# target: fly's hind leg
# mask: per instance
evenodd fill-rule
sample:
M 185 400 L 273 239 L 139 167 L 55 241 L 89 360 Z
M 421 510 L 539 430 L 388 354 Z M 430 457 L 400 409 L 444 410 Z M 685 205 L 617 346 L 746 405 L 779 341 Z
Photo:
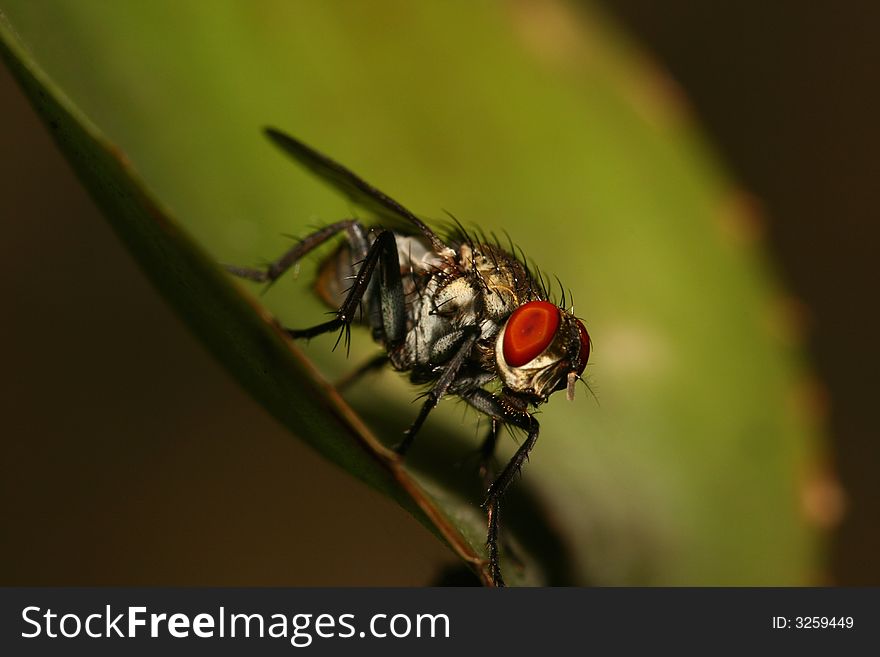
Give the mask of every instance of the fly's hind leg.
M 268 265 L 265 269 L 227 265 L 223 267 L 229 272 L 239 277 L 258 282 L 273 283 L 283 274 L 306 255 L 343 230 L 348 230 L 351 234 L 349 240 L 354 241 L 354 233 L 363 232 L 363 227 L 356 219 L 347 219 L 330 224 L 307 236 L 298 242 L 280 257 Z
M 489 558 L 489 570 L 492 581 L 496 587 L 505 587 L 506 585 L 503 579 L 500 567 L 499 542 L 500 526 L 500 500 L 496 500 L 487 506 L 487 523 L 488 527 L 486 544 Z
M 380 312 L 375 320 L 371 305 L 370 319 L 381 323 L 380 327 L 374 327 L 387 350 L 393 349 L 403 340 L 405 328 L 405 304 L 396 243 L 394 235 L 391 231 L 383 230 L 370 245 L 344 301 L 333 319 L 313 327 L 302 329 L 288 329 L 288 334 L 294 338 L 311 338 L 321 334 L 338 330 L 340 334 L 337 343 L 344 335 L 347 348 L 350 341 L 350 324 L 354 319 L 358 309 L 368 292 L 373 289 L 373 275 L 379 268 L 378 290 L 375 294 L 380 298 Z
M 538 438 L 539 424 L 532 415 L 505 399 L 482 389 L 477 389 L 462 397 L 470 404 L 493 419 L 494 442 L 497 442 L 496 421 L 516 426 L 528 432 L 527 438 L 520 446 L 512 458 L 497 477 L 488 487 L 485 499 L 482 504 L 487 513 L 487 546 L 490 575 L 496 586 L 505 586 L 501 573 L 499 555 L 500 513 L 501 502 L 503 495 L 515 476 L 519 472 Z M 491 433 L 487 443 L 492 437 Z
M 504 581 L 500 570 L 499 549 L 500 525 L 500 501 L 496 501 L 487 511 L 487 521 L 488 527 L 486 544 L 489 555 L 490 575 L 496 586 L 504 586 Z M 490 429 L 480 448 L 480 458 L 479 473 L 482 480 L 484 489 L 488 489 L 494 475 L 493 459 L 501 423 L 499 419 L 493 416 L 490 420 Z M 509 546 L 505 543 L 505 551 L 509 552 Z
M 287 333 L 294 338 L 310 338 L 328 332 L 341 330 L 337 343 L 344 336 L 348 347 L 350 336 L 350 326 L 361 303 L 365 298 L 370 304 L 370 321 L 375 336 L 381 340 L 389 351 L 403 341 L 405 329 L 405 302 L 396 242 L 393 232 L 383 229 L 370 244 L 367 229 L 356 219 L 347 219 L 329 225 L 304 238 L 265 269 L 230 266 L 226 266 L 226 270 L 240 277 L 255 281 L 272 283 L 300 259 L 344 229 L 350 243 L 353 262 L 359 263 L 358 271 L 343 303 L 330 321 L 306 329 L 288 329 Z M 378 266 L 380 277 L 377 282 L 372 276 Z

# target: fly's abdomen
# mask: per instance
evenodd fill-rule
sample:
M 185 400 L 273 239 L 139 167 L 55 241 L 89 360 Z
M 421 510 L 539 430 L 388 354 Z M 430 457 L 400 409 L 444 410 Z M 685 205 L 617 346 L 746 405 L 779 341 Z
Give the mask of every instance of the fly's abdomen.
M 314 288 L 320 299 L 332 309 L 337 309 L 343 304 L 348 288 L 352 285 L 353 278 L 356 274 L 356 269 L 352 261 L 351 250 L 347 243 L 343 243 L 320 264 Z

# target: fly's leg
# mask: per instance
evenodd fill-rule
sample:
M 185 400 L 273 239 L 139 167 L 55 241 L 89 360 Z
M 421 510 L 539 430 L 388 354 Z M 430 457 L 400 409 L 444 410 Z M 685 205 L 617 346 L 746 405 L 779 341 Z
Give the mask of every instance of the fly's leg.
M 522 467 L 538 438 L 539 428 L 538 422 L 530 414 L 524 413 L 528 419 L 518 426 L 528 431 L 528 435 L 526 439 L 517 450 L 515 454 L 489 488 L 482 506 L 486 506 L 501 498 L 516 474 L 520 473 Z
M 380 353 L 364 363 L 357 368 L 340 379 L 336 382 L 335 386 L 337 390 L 341 391 L 349 387 L 355 383 L 363 376 L 373 371 L 378 370 L 385 366 L 389 361 L 388 355 L 384 353 Z
M 500 568 L 499 549 L 500 527 L 500 501 L 496 500 L 487 510 L 488 529 L 486 545 L 489 555 L 490 575 L 496 586 L 503 587 L 504 583 Z M 501 421 L 493 415 L 490 419 L 490 429 L 480 448 L 480 460 L 479 473 L 483 483 L 484 489 L 488 489 L 491 483 L 494 472 L 492 461 L 497 444 Z M 505 543 L 505 549 L 509 551 L 508 547 Z
M 496 420 L 515 426 L 527 431 L 527 437 L 497 478 L 489 486 L 482 506 L 486 509 L 488 522 L 487 541 L 490 574 L 496 586 L 503 586 L 504 582 L 501 576 L 498 550 L 500 519 L 500 504 L 502 496 L 524 463 L 537 440 L 540 426 L 533 416 L 501 396 L 497 396 L 485 390 L 479 388 L 461 396 L 475 408 Z
M 484 488 L 488 489 L 493 474 L 492 461 L 497 443 L 500 426 L 500 421 L 495 417 L 490 417 L 490 429 L 480 448 L 479 474 L 483 481 Z
M 357 276 L 354 292 L 370 262 L 371 253 L 378 252 L 376 258 L 380 260 L 380 278 L 372 281 L 370 321 L 374 337 L 382 342 L 388 354 L 404 342 L 406 331 L 406 307 L 397 246 L 393 232 L 388 229 L 379 234 L 366 256 L 362 267 Z M 374 312 L 377 306 L 381 312 Z M 374 303 L 377 295 L 379 303 Z M 378 285 L 378 293 L 374 289 Z M 365 278 L 369 278 L 368 271 Z
M 225 265 L 227 271 L 240 277 L 259 282 L 274 282 L 296 262 L 341 231 L 346 231 L 353 262 L 359 263 L 360 267 L 346 298 L 333 320 L 311 328 L 299 330 L 288 330 L 288 334 L 295 338 L 303 337 L 308 338 L 341 328 L 348 344 L 350 322 L 363 299 L 367 299 L 370 310 L 369 322 L 375 336 L 390 350 L 402 342 L 405 335 L 405 302 L 395 239 L 392 231 L 381 231 L 371 245 L 366 227 L 354 218 L 333 223 L 305 237 L 265 269 Z M 348 385 L 365 372 L 383 365 L 388 359 L 383 355 L 366 364 L 340 382 L 340 386 Z M 381 276 L 380 282 L 371 277 L 378 264 Z
M 403 341 L 405 329 L 405 302 L 395 239 L 392 231 L 384 230 L 378 235 L 369 248 L 345 300 L 333 320 L 305 329 L 288 329 L 288 334 L 294 338 L 311 338 L 324 333 L 340 330 L 337 346 L 344 334 L 346 347 L 350 340 L 350 325 L 362 300 L 370 287 L 373 274 L 378 266 L 380 275 L 378 294 L 381 306 L 381 338 L 389 352 Z
M 434 409 L 455 379 L 461 367 L 470 354 L 480 335 L 481 331 L 480 326 L 470 326 L 460 329 L 459 343 L 453 355 L 446 364 L 443 373 L 428 393 L 425 401 L 416 419 L 406 432 L 402 441 L 394 447 L 395 451 L 402 456 L 406 453 L 430 412 Z
M 356 219 L 348 219 L 333 223 L 305 237 L 264 269 L 225 265 L 225 270 L 239 277 L 258 282 L 264 282 L 273 283 L 292 266 L 310 252 L 343 230 L 351 229 L 357 226 L 363 232 L 362 227 Z
M 488 489 L 483 507 L 502 496 L 514 477 L 520 470 L 537 440 L 539 432 L 539 425 L 537 421 L 531 414 L 512 403 L 503 396 L 497 396 L 481 388 L 462 395 L 465 400 L 478 410 L 507 424 L 513 425 L 526 431 L 528 435 L 526 439 L 520 446 L 512 458 Z
M 487 547 L 496 551 L 494 559 L 489 559 L 497 565 L 498 561 L 498 546 L 502 547 L 507 556 L 507 560 L 516 564 L 520 569 L 524 568 L 524 563 L 514 547 L 500 531 L 500 499 L 496 501 L 489 517 L 489 531 L 493 536 L 491 540 L 487 540 Z M 492 416 L 490 429 L 479 450 L 480 461 L 479 472 L 483 485 L 484 490 L 488 490 L 495 474 L 492 462 L 502 422 L 498 419 Z M 500 570 L 497 574 L 500 579 Z
M 487 521 L 488 527 L 486 544 L 489 557 L 489 564 L 490 576 L 496 587 L 505 587 L 500 567 L 499 548 L 498 550 L 500 527 L 500 500 L 494 500 L 487 508 Z

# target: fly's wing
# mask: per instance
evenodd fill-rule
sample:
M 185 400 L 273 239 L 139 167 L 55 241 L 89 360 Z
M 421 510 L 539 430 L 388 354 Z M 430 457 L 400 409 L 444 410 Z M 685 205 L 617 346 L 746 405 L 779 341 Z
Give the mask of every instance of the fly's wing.
M 330 185 L 350 198 L 353 202 L 378 215 L 405 221 L 416 228 L 427 238 L 438 253 L 446 253 L 449 249 L 427 225 L 399 203 L 365 181 L 346 168 L 298 140 L 274 128 L 269 127 L 265 129 L 266 135 L 278 146 L 302 165 Z

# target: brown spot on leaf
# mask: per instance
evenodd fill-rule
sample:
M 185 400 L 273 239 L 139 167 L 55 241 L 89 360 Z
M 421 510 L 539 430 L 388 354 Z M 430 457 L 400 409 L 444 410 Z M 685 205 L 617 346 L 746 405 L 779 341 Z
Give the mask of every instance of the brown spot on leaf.
M 729 242 L 739 246 L 751 246 L 763 238 L 765 234 L 765 223 L 760 202 L 755 196 L 743 190 L 735 190 L 725 197 L 714 217 L 724 239 Z
M 506 4 L 511 16 L 514 29 L 528 50 L 544 63 L 557 67 L 571 66 L 574 60 L 589 54 L 589 41 L 579 17 L 569 6 L 555 0 L 512 0 Z
M 814 466 L 807 474 L 801 488 L 801 501 L 802 511 L 808 523 L 815 528 L 826 531 L 833 529 L 839 525 L 846 511 L 846 494 L 829 464 L 821 463 Z
M 652 59 L 643 53 L 636 51 L 631 56 L 631 65 L 637 75 L 621 76 L 622 89 L 641 118 L 658 130 L 673 130 L 678 128 L 688 120 L 692 114 L 686 95 L 676 80 L 663 68 Z
M 811 320 L 810 308 L 796 297 L 789 295 L 779 295 L 772 298 L 764 315 L 764 325 L 769 334 L 777 340 L 789 346 L 798 346 L 803 343 L 810 327 Z
M 802 418 L 814 426 L 820 426 L 826 423 L 830 413 L 831 400 L 826 385 L 816 376 L 812 374 L 803 374 L 789 392 L 788 397 L 789 410 L 797 417 Z

